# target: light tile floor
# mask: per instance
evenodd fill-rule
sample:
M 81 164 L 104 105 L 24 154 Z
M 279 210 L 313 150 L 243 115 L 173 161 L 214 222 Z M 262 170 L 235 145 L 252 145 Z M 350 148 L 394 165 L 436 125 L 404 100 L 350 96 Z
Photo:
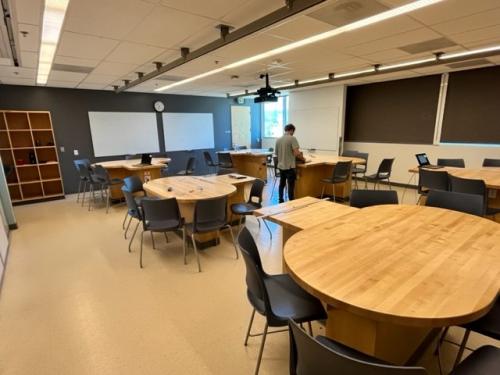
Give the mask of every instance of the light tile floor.
M 248 348 L 242 345 L 251 310 L 246 298 L 245 271 L 242 259 L 235 260 L 229 234 L 225 234 L 219 246 L 208 249 L 201 253 L 203 272 L 197 273 L 195 257 L 190 249 L 187 267 L 183 265 L 181 240 L 171 234 L 169 245 L 159 234 L 156 241 L 159 250 L 152 250 L 150 236 L 145 236 L 144 270 L 138 266 L 138 241 L 134 242 L 133 253 L 128 253 L 121 226 L 125 205 L 112 206 L 108 215 L 102 207 L 89 212 L 75 203 L 76 196 L 69 196 L 64 200 L 15 207 L 19 229 L 12 232 L 10 254 L 2 292 L 0 296 L 0 375 L 32 374 L 43 375 L 68 374 L 76 375 L 85 374 L 253 374 L 261 338 L 251 339 Z M 281 272 L 281 229 L 272 223 L 273 242 L 264 227 L 260 233 L 253 217 L 247 223 L 258 242 L 265 268 L 271 273 Z M 286 333 L 268 336 L 260 374 L 288 374 L 288 338 Z M 457 349 L 446 342 L 443 347 L 443 360 L 445 372 L 449 371 Z M 431 374 L 438 374 L 436 358 L 428 352 L 422 361 Z M 473 334 L 468 345 L 473 348 L 487 342 L 495 342 Z M 451 330 L 449 337 L 457 342 L 463 332 L 457 328 Z M 406 193 L 405 203 L 415 203 L 415 193 L 411 190 Z M 260 330 L 263 326 L 263 319 L 257 316 L 255 327 Z M 322 333 L 321 326 L 315 326 L 315 333 Z

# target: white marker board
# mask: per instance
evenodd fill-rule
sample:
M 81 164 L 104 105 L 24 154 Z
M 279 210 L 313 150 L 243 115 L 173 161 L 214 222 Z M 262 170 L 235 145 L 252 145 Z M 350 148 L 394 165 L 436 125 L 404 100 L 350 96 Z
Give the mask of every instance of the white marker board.
M 194 150 L 199 149 L 210 149 L 214 148 L 214 134 L 213 113 L 163 113 L 163 124 L 165 143 L 165 150 L 168 151 Z
M 156 113 L 121 112 L 89 112 L 89 118 L 91 134 L 95 157 L 159 152 L 159 141 L 156 116 Z

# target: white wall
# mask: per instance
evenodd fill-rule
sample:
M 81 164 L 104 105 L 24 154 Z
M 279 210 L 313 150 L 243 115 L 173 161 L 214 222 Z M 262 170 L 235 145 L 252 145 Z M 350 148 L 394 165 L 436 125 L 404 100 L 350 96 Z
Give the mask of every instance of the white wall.
M 403 144 L 379 143 L 344 142 L 344 150 L 354 150 L 369 153 L 368 168 L 368 173 L 375 173 L 380 162 L 384 158 L 390 158 L 395 157 L 393 168 L 393 172 L 391 180 L 395 182 L 407 184 L 411 175 L 408 170 L 418 165 L 414 154 L 426 152 L 432 164 L 436 164 L 438 158 L 464 158 L 466 167 L 475 168 L 481 167 L 484 158 L 495 158 L 500 159 L 500 146 L 446 145 L 425 145 Z M 411 184 L 416 184 L 415 178 Z
M 337 154 L 339 149 L 339 135 L 343 133 L 345 109 L 345 99 L 346 89 L 344 85 L 331 86 L 318 88 L 308 88 L 299 90 L 295 90 L 289 94 L 289 122 L 296 126 L 296 134 L 301 148 L 307 148 L 328 149 L 322 153 L 332 153 Z M 262 143 L 263 148 L 275 147 L 275 138 L 263 138 Z

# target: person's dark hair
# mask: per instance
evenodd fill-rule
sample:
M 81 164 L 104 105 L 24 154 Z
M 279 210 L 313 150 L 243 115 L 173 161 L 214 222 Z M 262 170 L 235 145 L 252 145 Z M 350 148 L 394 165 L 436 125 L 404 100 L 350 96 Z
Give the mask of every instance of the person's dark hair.
M 295 126 L 292 124 L 287 124 L 284 128 L 285 132 L 294 131 L 295 131 Z

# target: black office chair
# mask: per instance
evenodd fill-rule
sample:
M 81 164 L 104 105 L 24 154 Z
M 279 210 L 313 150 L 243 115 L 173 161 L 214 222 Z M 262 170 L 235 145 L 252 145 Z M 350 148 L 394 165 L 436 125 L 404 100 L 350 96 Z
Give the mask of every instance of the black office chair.
M 88 205 L 88 209 L 90 212 L 91 204 L 91 200 L 95 200 L 94 193 L 96 189 L 100 190 L 102 183 L 102 181 L 96 176 L 91 168 L 84 164 L 78 164 L 78 168 L 81 178 L 85 178 L 86 182 L 84 186 L 84 189 L 81 202 L 81 206 L 83 207 L 85 203 L 85 194 L 88 187 L 89 199 Z
M 484 158 L 482 166 L 485 167 L 500 167 L 500 159 L 498 159 Z
M 186 167 L 185 169 L 178 172 L 177 175 L 191 175 L 194 173 L 196 158 L 194 157 L 189 157 L 188 161 L 187 162 Z
M 426 375 L 427 373 L 425 369 L 421 367 L 411 367 L 395 366 L 363 353 L 323 336 L 316 337 L 316 339 L 307 334 L 295 321 L 290 320 L 289 324 L 290 330 L 290 374 L 297 375 L 329 375 L 333 374 L 352 375 Z
M 73 160 L 74 165 L 76 169 L 79 174 L 79 182 L 77 194 L 77 199 L 76 201 L 78 204 L 82 187 L 86 190 L 87 186 L 88 181 L 89 183 L 88 176 L 86 173 L 82 173 L 79 168 L 79 165 L 84 165 L 88 169 L 90 169 L 91 165 L 90 161 L 87 159 L 76 159 L 78 160 Z M 7 172 L 6 175 L 8 175 Z
M 398 196 L 396 191 L 388 190 L 353 190 L 351 193 L 350 202 L 350 206 L 358 208 L 362 208 L 376 205 L 399 204 Z
M 280 171 L 278 167 L 278 158 L 277 156 L 273 156 L 273 186 L 271 194 L 271 199 L 272 199 L 276 185 L 277 181 L 281 178 Z
M 229 229 L 230 234 L 235 248 L 236 255 L 236 259 L 238 259 L 238 252 L 234 236 L 230 226 L 227 220 L 227 197 L 223 197 L 212 199 L 200 200 L 196 202 L 195 206 L 193 222 L 185 225 L 187 235 L 189 235 L 191 239 L 196 256 L 198 267 L 198 271 L 201 272 L 201 266 L 198 252 L 196 244 L 195 234 L 219 231 L 223 229 Z
M 353 166 L 352 171 L 352 176 L 354 177 L 355 187 L 358 188 L 358 175 L 361 175 L 361 178 L 365 179 L 364 178 L 366 174 L 369 154 L 367 153 L 358 152 L 357 154 L 353 156 L 359 158 L 364 159 L 365 163 L 363 164 L 358 164 Z
M 125 240 L 129 228 L 133 218 L 134 219 L 138 220 L 134 230 L 132 236 L 129 241 L 128 250 L 131 253 L 131 246 L 132 242 L 135 237 L 139 224 L 142 222 L 143 218 L 141 206 L 137 202 L 132 192 L 128 190 L 127 186 L 122 186 L 121 190 L 125 198 L 127 206 L 127 215 L 126 217 L 130 216 L 130 219 L 126 227 L 125 232 Z
M 494 346 L 486 345 L 477 349 L 471 354 L 450 373 L 450 375 L 493 375 L 498 374 L 500 367 L 500 349 Z
M 184 219 L 181 217 L 178 204 L 176 198 L 160 199 L 145 198 L 142 200 L 143 224 L 143 230 L 141 234 L 140 261 L 140 268 L 143 268 L 143 264 L 142 260 L 143 256 L 143 239 L 145 230 L 151 233 L 153 248 L 155 250 L 154 233 L 164 233 L 167 244 L 169 242 L 167 232 L 178 231 L 182 232 L 183 238 L 183 244 L 184 264 L 186 264 L 186 243 L 185 239 L 186 233 L 184 225 Z
M 449 191 L 449 183 L 448 174 L 446 171 L 432 170 L 424 168 L 419 168 L 419 173 L 418 192 L 420 196 L 417 203 L 419 203 L 422 197 L 427 196 L 430 190 L 434 190 Z
M 456 192 L 471 194 L 476 194 L 482 196 L 484 207 L 483 205 L 484 210 L 483 215 L 492 216 L 500 213 L 500 208 L 496 208 L 488 207 L 488 190 L 484 181 L 482 180 L 461 178 L 451 175 L 449 176 L 450 182 L 451 191 Z
M 442 208 L 461 212 L 479 216 L 483 216 L 484 210 L 484 201 L 480 195 L 446 191 L 432 190 L 427 194 L 426 206 Z
M 247 228 L 243 228 L 238 237 L 238 242 L 246 267 L 246 274 L 247 296 L 249 301 L 253 308 L 244 343 L 246 347 L 249 337 L 262 336 L 260 348 L 254 375 L 258 375 L 266 338 L 268 333 L 282 332 L 286 330 L 268 332 L 268 327 L 286 327 L 290 318 L 300 323 L 308 322 L 310 332 L 312 332 L 310 321 L 326 319 L 326 313 L 320 301 L 306 292 L 292 280 L 288 274 L 269 275 L 264 271 L 258 250 L 254 240 Z M 267 319 L 266 320 L 263 334 L 252 334 L 251 329 L 256 311 Z
M 323 185 L 321 196 L 322 199 L 324 194 L 326 184 L 332 184 L 332 197 L 334 202 L 336 201 L 335 190 L 335 185 L 337 184 L 344 183 L 348 181 L 351 175 L 352 165 L 351 161 L 346 162 L 340 161 L 334 166 L 332 176 L 331 178 L 323 179 L 321 181 Z
M 212 168 L 213 168 L 215 173 L 217 170 L 218 165 L 219 167 L 219 163 L 215 163 L 213 160 L 211 155 L 209 151 L 204 151 L 203 154 L 205 163 L 208 168 L 209 172 L 211 167 Z
M 136 202 L 139 207 L 141 204 L 141 200 L 146 196 L 147 196 L 146 192 L 143 188 L 143 183 L 140 177 L 136 175 L 132 175 L 124 178 L 123 183 L 124 187 L 131 193 L 133 194 L 133 198 Z M 125 229 L 126 221 L 129 216 L 127 212 L 122 224 L 122 228 Z M 125 239 L 128 232 L 125 230 Z M 137 195 L 137 193 L 141 193 L 141 195 Z
M 267 172 L 267 176 L 269 176 L 269 173 L 272 173 L 274 167 L 273 158 L 273 154 L 269 154 L 267 155 L 266 156 L 266 162 Z M 272 153 L 274 152 L 274 148 L 268 148 L 268 151 Z
M 218 155 L 218 163 L 221 168 L 233 168 L 233 164 L 231 156 L 229 152 L 219 152 Z
M 241 231 L 243 219 L 244 216 L 252 215 L 254 211 L 262 207 L 263 192 L 265 185 L 265 181 L 257 179 L 253 181 L 250 192 L 249 197 L 247 202 L 237 203 L 233 203 L 231 206 L 231 212 L 236 215 L 240 215 L 239 226 L 239 232 Z M 272 238 L 272 233 L 265 219 L 262 219 L 265 225 L 269 232 L 271 240 Z M 258 217 L 257 219 L 260 229 L 260 221 Z
M 96 180 L 100 182 L 101 195 L 104 190 L 106 197 L 106 213 L 108 213 L 110 204 L 111 194 L 111 188 L 115 186 L 123 186 L 123 179 L 119 178 L 110 178 L 108 171 L 100 165 L 96 165 L 93 170 L 92 176 L 95 176 Z M 90 200 L 89 202 L 89 210 L 90 208 Z
M 464 159 L 452 159 L 442 158 L 438 158 L 437 161 L 437 165 L 439 166 L 452 167 L 465 168 L 465 164 Z
M 391 189 L 390 178 L 392 172 L 392 168 L 395 158 L 388 158 L 382 160 L 378 168 L 377 173 L 367 176 L 365 174 L 365 187 L 367 187 L 367 182 L 370 181 L 374 183 L 374 190 L 378 183 L 380 189 L 380 182 L 386 180 L 387 180 L 389 185 L 389 189 Z

